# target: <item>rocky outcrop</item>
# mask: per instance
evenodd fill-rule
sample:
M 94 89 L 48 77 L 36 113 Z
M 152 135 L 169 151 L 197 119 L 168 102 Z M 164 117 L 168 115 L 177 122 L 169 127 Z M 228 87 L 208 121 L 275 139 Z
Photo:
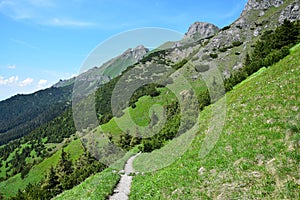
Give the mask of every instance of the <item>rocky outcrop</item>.
M 189 28 L 187 33 L 185 34 L 184 39 L 199 39 L 209 37 L 215 35 L 219 30 L 220 29 L 216 26 L 212 24 L 204 22 L 194 22 Z
M 55 87 L 61 87 L 72 84 L 76 81 L 96 81 L 96 80 L 101 83 L 107 82 L 108 81 L 117 74 L 104 74 L 105 71 L 108 67 L 111 71 L 115 70 L 112 68 L 119 68 L 119 74 L 129 66 L 141 60 L 149 51 L 150 50 L 146 48 L 142 45 L 136 46 L 138 47 L 128 49 L 120 55 L 116 57 L 111 59 L 103 64 L 99 67 L 96 66 L 90 69 L 76 77 L 74 77 L 70 79 L 65 80 L 61 80 L 57 83 L 52 86 Z M 108 77 L 107 75 L 112 76 L 112 77 Z
M 285 19 L 287 19 L 291 21 L 293 21 L 300 20 L 300 5 L 298 0 L 296 1 L 292 4 L 288 5 L 281 13 L 279 17 L 279 23 L 281 23 L 282 24 Z
M 142 45 L 140 45 L 135 48 L 130 48 L 125 51 L 120 57 L 127 58 L 131 58 L 135 60 L 136 60 L 136 62 L 140 60 L 144 57 L 145 54 L 149 52 L 149 49 L 146 48 Z
M 184 35 L 183 39 L 174 43 L 173 47 L 181 57 L 188 56 L 193 50 L 193 48 L 189 48 L 188 46 L 189 50 L 188 51 L 184 50 L 180 49 L 182 50 L 177 49 L 177 47 L 181 47 L 187 45 L 193 46 L 198 44 L 193 44 L 193 43 L 205 38 L 207 38 L 216 35 L 220 30 L 218 27 L 213 24 L 204 22 L 197 22 L 199 21 L 195 22 L 189 27 L 188 32 Z M 175 61 L 178 59 L 173 59 L 171 60 Z
M 244 11 L 243 9 L 242 15 L 244 15 L 251 10 L 265 10 L 273 6 L 278 7 L 283 4 L 284 1 L 282 0 L 249 0 L 246 5 Z

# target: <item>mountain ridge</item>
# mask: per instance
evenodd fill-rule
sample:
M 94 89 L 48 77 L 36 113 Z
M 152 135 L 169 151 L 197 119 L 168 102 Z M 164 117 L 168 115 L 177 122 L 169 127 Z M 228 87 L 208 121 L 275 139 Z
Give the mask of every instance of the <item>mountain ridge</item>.
M 96 67 L 91 68 L 75 77 L 71 78 L 72 79 L 61 80 L 57 83 L 52 86 L 55 87 L 61 87 L 67 85 L 73 84 L 76 80 L 77 78 L 86 77 L 90 74 L 91 74 L 95 73 L 109 76 L 111 78 L 117 75 L 125 69 L 126 67 L 131 65 L 141 60 L 143 56 L 147 54 L 150 51 L 142 45 L 139 45 L 133 48 L 129 48 L 126 50 L 121 54 L 105 62 L 99 66 L 94 66 Z
M 61 114 L 67 109 L 71 107 L 71 103 L 74 83 L 79 81 L 94 80 L 98 86 L 99 85 L 104 83 L 120 73 L 129 66 L 139 61 L 149 50 L 140 45 L 134 48 L 129 48 L 120 55 L 111 59 L 99 67 L 95 67 L 77 76 L 70 79 L 60 81 L 49 88 L 37 91 L 31 94 L 18 94 L 0 102 L 0 137 L 1 135 L 0 144 L 4 144 L 12 140 L 17 139 L 29 133 L 42 124 L 52 120 Z M 11 110 L 18 110 L 18 112 L 11 112 Z M 87 87 L 83 85 L 85 91 Z M 22 105 L 25 103 L 26 101 L 26 105 Z
M 177 70 L 182 74 L 194 85 L 199 84 L 200 86 L 195 88 L 199 92 L 202 86 L 200 79 L 202 75 L 212 68 L 209 64 L 218 66 L 225 77 L 230 77 L 232 73 L 236 72 L 243 67 L 243 62 L 247 52 L 251 52 L 253 44 L 260 39 L 260 35 L 265 30 L 271 30 L 280 24 L 279 18 L 284 10 L 287 10 L 287 18 L 294 18 L 294 13 L 293 9 L 298 2 L 290 0 L 284 2 L 277 7 L 271 4 L 277 5 L 275 0 L 270 4 L 264 3 L 269 6 L 267 10 L 262 7 L 264 13 L 262 14 L 254 5 L 256 1 L 249 1 L 249 10 L 241 15 L 240 18 L 227 27 L 223 28 L 211 36 L 194 41 L 186 46 L 177 46 L 155 52 L 142 59 L 137 65 L 148 67 L 152 64 L 160 63 L 155 66 L 167 66 L 160 70 L 172 68 Z M 151 87 L 146 88 L 146 93 L 142 95 L 142 99 L 136 99 L 142 102 L 135 102 L 129 110 L 133 112 L 139 109 L 139 106 L 144 106 L 146 100 L 150 100 L 161 97 L 155 95 L 165 95 L 168 93 L 164 89 L 154 88 L 155 91 L 151 90 L 149 95 L 147 89 L 151 89 Z M 187 188 L 178 189 L 178 190 L 169 192 L 167 196 L 175 197 Z M 199 168 L 199 174 L 203 174 L 207 167 Z M 120 136 L 121 144 L 122 138 L 127 136 L 117 134 L 112 136 L 116 138 Z M 90 130 L 85 130 L 93 134 L 98 132 L 98 129 Z M 104 86 L 101 91 L 104 93 L 108 91 Z M 247 163 L 239 167 L 246 169 Z M 205 99 L 205 93 L 200 97 Z M 295 6 L 290 10 L 290 5 Z M 166 108 L 172 108 L 169 104 Z M 132 139 L 130 143 L 135 143 Z M 124 146 L 129 145 L 124 142 Z M 152 191 L 150 187 L 148 193 Z M 139 196 L 139 191 L 135 193 Z M 142 120 L 142 117 L 136 117 Z M 107 131 L 110 134 L 114 132 Z M 122 114 L 117 118 L 121 118 Z M 296 19 L 300 18 L 297 15 Z M 159 196 L 159 193 L 154 194 Z M 95 140 L 91 142 L 97 142 Z M 144 177 L 139 178 L 144 179 Z

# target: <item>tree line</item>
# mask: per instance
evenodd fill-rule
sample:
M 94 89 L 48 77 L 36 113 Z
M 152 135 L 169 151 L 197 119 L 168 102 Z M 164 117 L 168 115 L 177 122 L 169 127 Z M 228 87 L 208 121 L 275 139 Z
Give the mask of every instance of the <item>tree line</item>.
M 282 25 L 276 28 L 275 31 L 271 30 L 264 32 L 259 41 L 257 41 L 251 54 L 247 53 L 243 65 L 243 67 L 236 71 L 234 71 L 228 79 L 225 79 L 225 87 L 226 91 L 230 91 L 235 85 L 243 81 L 249 76 L 257 71 L 263 67 L 268 67 L 272 65 L 289 54 L 289 49 L 294 45 L 300 42 L 300 21 L 292 22 L 285 20 Z
M 66 190 L 68 190 L 79 184 L 91 175 L 102 171 L 106 166 L 91 156 L 89 152 L 85 151 L 83 155 L 78 159 L 76 161 L 72 161 L 69 154 L 62 149 L 61 153 L 60 158 L 57 165 L 50 168 L 42 181 L 38 183 L 34 184 L 29 184 L 22 192 L 20 189 L 16 196 L 9 199 L 15 200 L 26 199 L 50 199 L 56 196 Z

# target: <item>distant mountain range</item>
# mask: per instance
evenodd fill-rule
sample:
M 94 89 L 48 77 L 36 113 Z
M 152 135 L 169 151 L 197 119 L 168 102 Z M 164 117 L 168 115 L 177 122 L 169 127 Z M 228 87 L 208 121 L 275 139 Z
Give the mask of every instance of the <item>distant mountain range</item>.
M 81 86 L 83 91 L 89 90 L 85 84 L 87 79 L 90 85 L 92 79 L 96 85 L 103 84 L 121 73 L 125 69 L 142 59 L 142 58 L 150 51 L 143 46 L 138 46 L 135 48 L 130 48 L 120 55 L 108 61 L 101 66 L 92 68 L 76 77 L 66 80 L 62 80 L 55 84 L 51 87 L 31 94 L 23 95 L 17 95 L 3 101 L 0 101 L 0 145 L 28 134 L 33 130 L 40 126 L 40 125 L 50 121 L 61 114 L 67 109 L 71 107 L 71 103 L 73 88 L 75 81 L 84 83 Z
M 229 25 L 221 28 L 206 22 L 194 22 L 180 41 L 170 41 L 151 51 L 141 45 L 127 50 L 122 54 L 75 77 L 67 80 L 61 80 L 50 88 L 27 95 L 18 95 L 0 102 L 0 144 L 3 151 L 0 151 L 0 191 L 7 197 L 28 193 L 41 195 L 48 194 L 50 198 L 65 190 L 66 192 L 55 198 L 60 199 L 88 198 L 105 199 L 112 193 L 120 178 L 118 172 L 124 165 L 124 159 L 138 151 L 148 152 L 140 154 L 142 158 L 178 140 L 171 140 L 184 134 L 186 129 L 180 129 L 182 110 L 194 106 L 188 102 L 181 108 L 179 102 L 183 103 L 193 95 L 197 97 L 199 109 L 189 109 L 200 114 L 202 122 L 193 132 L 197 140 L 183 156 L 177 157 L 175 163 L 154 173 L 135 174 L 131 198 L 136 199 L 149 198 L 164 199 L 181 198 L 185 199 L 210 198 L 279 198 L 288 199 L 290 190 L 295 198 L 299 186 L 298 163 L 299 159 L 297 113 L 299 107 L 296 103 L 296 91 L 289 84 L 296 84 L 294 75 L 298 73 L 295 65 L 298 63 L 299 45 L 290 57 L 281 57 L 288 55 L 290 46 L 282 46 L 278 49 L 267 49 L 266 58 L 261 58 L 261 63 L 253 63 L 265 49 L 272 45 L 263 43 L 262 39 L 273 39 L 282 34 L 274 31 L 288 20 L 287 26 L 296 27 L 299 33 L 300 7 L 299 0 L 249 0 L 239 18 Z M 223 97 L 225 92 L 232 90 L 228 94 L 224 132 L 219 139 L 221 146 L 211 150 L 213 154 L 204 158 L 199 158 L 200 144 L 211 131 L 207 123 L 217 124 L 218 119 L 213 123 L 210 119 L 214 106 L 220 106 L 219 99 Z M 99 172 L 91 169 L 95 163 L 95 159 L 117 159 L 113 153 L 118 151 L 119 147 L 129 152 L 123 160 L 115 166 L 93 176 L 81 185 L 70 190 L 76 184 L 71 181 Z M 158 122 L 158 118 L 152 109 L 154 103 L 164 108 L 167 122 L 159 133 L 148 138 L 140 138 L 142 131 L 132 126 L 127 118 L 130 114 L 134 120 L 148 128 L 153 128 Z M 83 93 L 79 95 L 79 109 L 83 110 L 81 118 L 85 128 L 79 130 L 75 128 L 72 106 L 72 96 L 74 87 Z M 97 123 L 90 127 L 85 115 L 85 102 L 80 98 L 89 98 L 91 91 L 95 93 L 95 105 L 91 108 L 96 111 Z M 133 91 L 126 87 L 118 87 L 117 83 L 123 78 L 130 83 L 148 83 Z M 283 58 L 278 68 L 268 67 L 268 63 L 274 63 Z M 186 115 L 187 127 L 194 123 L 192 117 Z M 260 68 L 247 69 L 262 63 L 266 66 L 257 72 Z M 118 103 L 111 106 L 113 90 Z M 183 87 L 184 82 L 193 87 L 193 92 Z M 64 167 L 69 169 L 68 175 L 62 177 Z M 104 142 L 109 142 L 103 151 L 99 148 Z M 126 78 L 128 71 L 133 72 L 132 79 Z M 214 93 L 213 88 L 223 88 L 220 93 Z M 179 93 L 174 95 L 169 91 L 171 87 Z M 228 88 L 224 88 L 231 79 L 235 79 Z M 124 126 L 124 130 L 117 125 L 117 120 Z M 186 82 L 179 81 L 180 74 Z M 176 146 L 171 153 L 182 147 Z M 265 88 L 267 92 L 255 90 Z M 218 85 L 218 79 L 225 85 Z M 269 103 L 274 100 L 276 107 Z M 262 106 L 257 106 L 255 102 L 260 102 Z M 256 49 L 256 57 L 252 57 Z M 282 87 L 286 87 L 281 94 Z M 42 181 L 41 185 L 35 184 Z

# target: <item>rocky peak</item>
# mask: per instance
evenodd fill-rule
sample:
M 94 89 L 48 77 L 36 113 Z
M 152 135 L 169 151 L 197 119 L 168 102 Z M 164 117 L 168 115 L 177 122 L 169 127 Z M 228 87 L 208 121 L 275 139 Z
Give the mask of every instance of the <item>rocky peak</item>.
M 220 29 L 216 26 L 212 24 L 204 22 L 194 22 L 189 28 L 187 33 L 185 34 L 184 39 L 199 39 L 208 37 L 216 34 L 219 30 Z
M 143 58 L 144 55 L 149 52 L 149 49 L 146 48 L 142 45 L 140 45 L 134 48 L 130 48 L 125 51 L 121 56 L 122 57 L 131 57 L 138 61 Z
M 283 4 L 284 1 L 282 0 L 249 0 L 246 5 L 242 13 L 242 15 L 243 15 L 251 10 L 265 10 L 273 6 L 278 7 Z

